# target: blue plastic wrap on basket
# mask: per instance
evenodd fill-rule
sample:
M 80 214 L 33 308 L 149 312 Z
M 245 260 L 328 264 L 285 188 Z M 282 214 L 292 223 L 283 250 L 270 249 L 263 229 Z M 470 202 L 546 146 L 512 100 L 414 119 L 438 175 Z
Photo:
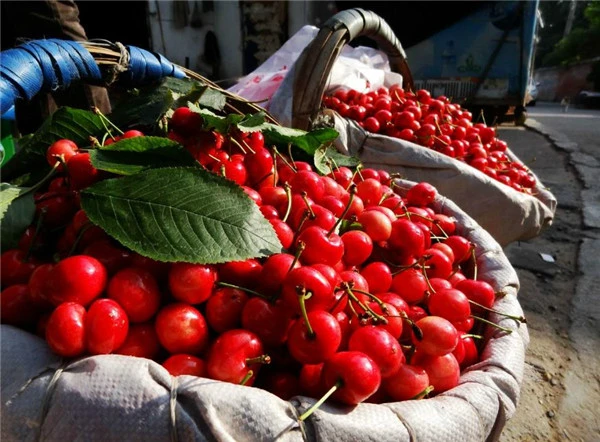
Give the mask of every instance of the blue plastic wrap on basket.
M 61 88 L 66 88 L 74 81 L 83 80 L 97 82 L 102 81 L 102 74 L 92 54 L 81 43 L 67 40 L 49 39 L 31 41 L 17 47 L 0 53 L 0 112 L 2 119 L 15 120 L 14 105 L 17 99 L 29 100 L 41 92 L 48 92 Z M 169 76 L 182 78 L 186 76 L 182 70 L 161 55 L 133 46 L 126 46 L 128 62 L 125 78 L 136 84 L 157 80 Z

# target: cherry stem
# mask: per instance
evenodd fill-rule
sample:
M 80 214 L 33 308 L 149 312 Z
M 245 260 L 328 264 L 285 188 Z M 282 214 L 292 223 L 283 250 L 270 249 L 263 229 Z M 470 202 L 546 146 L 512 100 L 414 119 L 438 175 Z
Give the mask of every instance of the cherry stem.
M 122 135 L 124 132 L 108 119 L 100 110 L 100 109 L 95 106 L 92 106 L 92 110 L 95 114 L 99 116 L 104 127 L 109 134 L 111 132 L 110 131 L 104 122 L 108 122 L 116 131 Z M 112 135 L 111 133 L 111 137 L 112 139 Z
M 23 262 L 28 262 L 30 258 L 34 248 L 35 242 L 38 236 L 40 231 L 43 224 L 43 219 L 47 213 L 47 209 L 45 207 L 40 213 L 40 215 L 37 220 L 35 229 L 30 246 L 29 246 L 27 251 L 23 259 Z
M 469 317 L 471 317 L 484 323 L 489 325 L 506 332 L 508 333 L 512 333 L 513 330 L 505 327 L 503 327 L 490 321 L 483 318 L 476 316 L 472 315 Z
M 358 289 L 353 289 L 353 291 L 367 296 L 379 305 L 384 313 L 387 313 L 387 307 L 383 301 L 376 296 L 368 292 Z
M 286 192 L 287 204 L 286 211 L 284 216 L 282 219 L 283 222 L 287 222 L 287 220 L 291 212 L 292 206 L 292 200 L 291 187 L 287 182 L 284 184 L 285 194 Z
M 289 158 L 293 167 L 292 168 L 296 173 L 298 170 L 293 157 L 292 152 L 292 144 L 290 143 L 289 142 L 287 146 L 288 154 Z
M 475 252 L 475 248 L 474 244 L 471 248 L 471 256 L 473 260 L 474 269 L 473 270 L 473 280 L 477 281 L 477 276 L 478 271 L 477 264 L 477 260 Z
M 436 292 L 431 283 L 427 274 L 427 272 L 426 270 L 427 266 L 422 266 L 422 273 L 424 277 L 429 290 L 432 293 L 430 294 L 435 294 Z
M 241 143 L 237 141 L 234 137 L 230 137 L 230 140 L 241 150 L 243 154 L 247 154 L 247 152 L 245 148 L 243 147 Z
M 92 136 L 89 136 L 88 139 L 93 147 L 100 147 L 102 146 L 96 137 Z
M 306 206 L 309 213 L 310 219 L 312 219 L 316 218 L 316 216 L 312 208 L 308 199 L 308 196 L 306 191 L 302 191 L 301 194 L 301 196 L 304 201 Z
M 400 314 L 400 315 L 403 319 L 404 320 L 408 322 L 417 340 L 420 341 L 423 339 L 423 335 L 422 331 L 413 320 L 409 318 L 407 314 L 402 310 L 401 309 Z
M 246 385 L 249 380 L 254 376 L 254 374 L 253 370 L 249 370 L 244 377 L 240 382 L 240 385 Z
M 69 251 L 67 256 L 72 256 L 75 252 L 83 236 L 90 228 L 94 226 L 91 222 L 87 222 L 79 231 L 75 240 L 70 250 Z
M 278 151 L 276 147 L 273 147 L 273 151 L 275 154 L 275 156 L 278 156 L 284 163 L 284 164 L 288 166 L 292 171 L 297 172 L 297 168 L 285 158 L 285 156 Z
M 405 214 L 403 215 L 398 215 L 399 218 L 402 217 L 406 216 L 410 220 L 412 216 L 416 216 L 417 217 L 425 220 L 432 223 L 435 223 L 435 220 L 432 219 L 423 215 L 417 214 L 418 213 L 409 212 L 408 209 L 405 208 Z
M 251 147 L 245 140 L 242 140 L 242 144 L 243 143 L 245 148 L 249 150 L 252 154 L 255 154 L 256 153 Z
M 401 273 L 409 269 L 418 267 L 422 266 L 422 262 L 419 260 L 410 265 L 406 266 L 396 266 L 400 269 L 397 271 L 392 273 L 392 276 L 396 276 L 396 275 Z
M 462 337 L 460 338 L 465 338 L 469 337 L 475 339 L 483 339 L 483 336 L 475 334 L 465 334 L 460 336 Z
M 434 225 L 436 225 L 440 230 L 444 236 L 444 239 L 447 239 L 449 236 L 441 226 L 441 224 L 438 220 L 434 220 Z
M 343 212 L 336 222 L 329 231 L 326 237 L 330 237 L 337 228 L 338 228 L 342 221 L 348 213 L 352 204 L 355 195 L 357 191 L 356 185 L 353 182 L 350 186 L 349 190 L 349 194 L 350 194 L 348 203 L 345 208 Z
M 375 319 L 379 322 L 383 324 L 387 324 L 388 320 L 384 316 L 380 315 L 374 311 L 367 305 L 360 301 L 353 292 L 349 284 L 344 282 L 343 288 L 346 292 L 352 301 L 356 302 L 367 314 Z
M 299 298 L 298 298 L 300 306 L 301 312 L 302 317 L 306 325 L 308 332 L 308 337 L 313 340 L 316 336 L 316 335 L 313 329 L 310 324 L 308 317 L 308 314 L 306 309 L 305 300 L 312 296 L 312 292 L 307 296 L 306 288 L 298 286 L 297 290 Z
M 410 399 L 413 400 L 417 400 L 425 398 L 428 395 L 434 390 L 434 386 L 430 385 L 421 392 Z
M 470 303 L 479 307 L 485 310 L 496 314 L 504 317 L 512 319 L 518 322 L 525 323 L 527 323 L 526 317 L 522 316 L 516 316 L 501 312 L 491 308 L 485 306 L 481 304 L 469 299 Z
M 338 380 L 335 385 L 334 385 L 314 404 L 298 418 L 302 421 L 306 420 L 311 415 L 339 388 L 343 385 L 343 380 Z
M 295 241 L 297 237 L 298 237 L 302 230 L 302 228 L 304 224 L 307 220 L 309 218 L 310 214 L 308 210 L 304 211 L 304 212 L 294 236 L 294 241 Z
M 247 288 L 232 284 L 224 282 L 219 281 L 217 284 L 218 286 L 232 288 L 241 290 L 249 293 L 259 297 L 266 300 L 270 300 L 271 298 L 265 295 L 253 290 Z
M 306 247 L 306 243 L 302 241 L 299 241 L 296 250 L 294 257 L 294 259 L 290 266 L 289 270 L 288 268 L 288 273 L 293 269 L 299 260 L 301 255 L 305 249 Z
M 43 185 L 56 174 L 57 169 L 60 165 L 61 163 L 60 162 L 56 162 L 52 168 L 45 177 L 44 177 L 37 183 L 20 194 L 19 197 L 23 196 L 32 192 L 34 192 L 38 189 Z
M 271 363 L 271 358 L 268 354 L 264 354 L 253 358 L 247 358 L 245 361 L 246 365 L 258 364 L 267 365 Z

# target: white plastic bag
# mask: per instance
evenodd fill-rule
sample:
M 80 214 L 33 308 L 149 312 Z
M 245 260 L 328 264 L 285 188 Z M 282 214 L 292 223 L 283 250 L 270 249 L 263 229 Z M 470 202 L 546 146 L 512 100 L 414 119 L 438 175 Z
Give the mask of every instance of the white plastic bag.
M 276 52 L 254 71 L 241 79 L 238 83 L 231 87 L 229 91 L 249 100 L 259 102 L 268 110 L 271 98 L 280 86 L 300 54 L 318 33 L 318 28 L 306 25 L 293 36 Z M 343 86 L 364 92 L 397 83 L 402 84 L 402 76 L 396 73 L 390 72 L 390 66 L 386 55 L 372 48 L 364 47 L 353 48 L 346 46 L 338 58 L 332 70 L 327 89 L 335 89 Z

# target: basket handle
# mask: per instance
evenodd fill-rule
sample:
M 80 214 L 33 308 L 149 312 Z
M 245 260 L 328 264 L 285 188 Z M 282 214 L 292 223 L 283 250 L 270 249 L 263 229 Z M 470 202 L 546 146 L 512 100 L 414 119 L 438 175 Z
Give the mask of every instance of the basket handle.
M 412 74 L 407 63 L 405 51 L 389 25 L 383 18 L 372 12 L 359 8 L 354 8 L 337 13 L 326 22 L 312 42 L 306 47 L 296 62 L 297 68 L 293 88 L 292 123 L 293 127 L 304 130 L 309 129 L 320 108 L 322 98 L 331 69 L 344 45 L 360 36 L 367 36 L 374 40 L 382 51 L 388 56 L 392 71 L 399 73 L 403 76 L 405 88 L 414 89 Z M 307 75 L 297 75 L 301 73 L 309 72 Z
M 37 94 L 67 87 L 76 80 L 83 80 L 99 83 L 104 81 L 98 65 L 102 64 L 102 60 L 98 60 L 88 51 L 92 47 L 115 48 L 121 56 L 113 65 L 117 71 L 126 72 L 132 82 L 140 83 L 159 79 L 166 76 L 185 77 L 185 73 L 177 66 L 167 60 L 163 56 L 132 46 L 125 47 L 117 44 L 86 42 L 77 42 L 68 40 L 49 39 L 31 41 L 12 49 L 1 52 L 0 79 L 0 114 L 3 119 L 14 119 L 14 104 L 17 99 L 31 100 Z

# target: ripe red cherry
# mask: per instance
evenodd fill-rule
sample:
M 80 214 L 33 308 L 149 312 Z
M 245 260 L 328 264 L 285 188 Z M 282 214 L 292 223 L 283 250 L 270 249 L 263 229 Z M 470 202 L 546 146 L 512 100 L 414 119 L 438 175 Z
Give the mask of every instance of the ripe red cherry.
M 442 317 L 453 323 L 463 321 L 470 317 L 471 311 L 469 300 L 465 294 L 457 289 L 449 288 L 450 289 L 439 290 L 429 296 L 427 303 L 427 305 L 431 315 Z
M 211 294 L 217 279 L 217 272 L 215 267 L 211 265 L 207 265 L 186 263 L 174 263 L 169 273 L 169 287 L 174 298 L 182 302 L 193 304 L 199 304 L 207 301 Z
M 422 229 L 415 223 L 401 217 L 392 223 L 392 231 L 388 241 L 392 247 L 404 257 L 416 256 L 420 256 L 423 254 L 425 247 L 425 235 Z
M 425 298 L 428 287 L 425 277 L 421 271 L 413 268 L 409 268 L 393 276 L 391 290 L 401 296 L 408 304 L 416 304 L 420 302 Z
M 433 386 L 436 393 L 440 393 L 448 390 L 458 385 L 460 374 L 460 368 L 456 359 L 451 352 L 442 356 L 432 356 L 417 352 L 410 363 L 422 367 L 427 372 L 431 386 Z
M 342 234 L 341 239 L 344 245 L 344 253 L 342 258 L 344 263 L 349 266 L 353 266 L 360 265 L 368 259 L 373 250 L 373 241 L 367 233 L 359 230 L 352 230 Z
M 58 306 L 51 315 L 46 325 L 46 340 L 51 350 L 58 355 L 69 358 L 80 356 L 85 352 L 85 336 L 86 310 L 82 305 L 74 302 L 67 302 Z
M 202 352 L 208 342 L 208 328 L 205 320 L 202 314 L 196 309 L 189 305 L 181 303 L 166 305 L 159 312 L 156 318 L 155 325 L 156 331 L 161 345 L 168 351 L 173 354 L 179 353 L 198 354 Z
M 127 336 L 129 325 L 129 321 L 126 313 L 118 303 L 111 299 L 97 299 L 90 307 L 87 314 L 85 322 L 85 334 L 86 348 L 90 354 L 108 354 L 114 352 L 124 343 Z
M 201 128 L 203 121 L 201 115 L 193 112 L 189 108 L 185 107 L 180 107 L 175 110 L 171 118 L 170 123 L 171 127 L 176 130 L 182 134 L 186 135 L 190 135 L 197 131 Z
M 421 331 L 421 337 L 419 340 L 413 332 L 413 342 L 419 352 L 434 356 L 441 356 L 452 352 L 458 343 L 459 336 L 455 327 L 447 320 L 441 317 L 435 316 L 427 316 L 415 322 L 417 326 Z
M 372 293 L 376 294 L 388 291 L 391 286 L 393 277 L 388 265 L 382 262 L 376 261 L 365 266 L 359 273 L 365 278 Z
M 307 311 L 322 310 L 328 311 L 335 304 L 335 299 L 332 288 L 328 280 L 319 272 L 313 268 L 305 266 L 293 270 L 288 273 L 284 281 L 281 292 L 281 298 L 283 302 L 297 313 L 301 312 L 299 298 L 303 293 L 306 297 L 305 303 Z
M 420 206 L 424 206 L 428 205 L 434 201 L 437 194 L 437 190 L 430 184 L 426 182 L 422 182 L 417 184 L 408 190 L 406 197 L 408 204 L 413 205 Z
M 139 357 L 150 359 L 155 359 L 158 355 L 160 351 L 160 344 L 153 323 L 146 323 L 142 324 L 130 324 L 129 330 L 126 338 L 124 342 L 114 353 L 117 354 Z
M 6 287 L 0 294 L 0 323 L 9 324 L 17 326 L 26 326 L 35 324 L 38 319 L 40 314 L 29 299 L 29 292 L 27 284 L 17 284 Z
M 297 239 L 297 243 L 304 242 L 305 248 L 300 257 L 301 261 L 307 265 L 319 263 L 325 264 L 333 266 L 339 262 L 344 254 L 345 245 L 340 236 L 335 233 L 330 233 L 326 230 L 317 226 L 311 226 L 301 231 Z
M 206 363 L 201 359 L 192 355 L 182 354 L 177 354 L 171 356 L 161 364 L 162 366 L 167 369 L 172 376 L 187 375 L 202 377 L 204 377 L 206 373 Z
M 466 279 L 457 284 L 456 288 L 464 293 L 469 300 L 471 300 L 488 308 L 492 308 L 495 301 L 495 293 L 493 287 L 485 281 L 478 281 Z M 482 312 L 481 308 L 474 305 L 473 310 L 477 314 Z
M 46 157 L 47 161 L 50 166 L 54 166 L 57 161 L 59 157 L 62 157 L 65 163 L 73 156 L 78 152 L 78 147 L 73 141 L 66 139 L 60 139 L 49 146 L 48 150 L 46 152 Z M 57 168 L 60 172 L 62 169 L 62 164 Z
M 387 241 L 391 234 L 392 228 L 392 220 L 385 214 L 381 211 L 377 210 L 366 210 L 358 216 L 357 222 L 361 224 L 363 229 L 375 243 L 383 241 Z
M 108 297 L 118 302 L 126 312 L 130 321 L 134 323 L 138 323 L 147 321 L 153 317 L 159 309 L 161 298 L 160 290 L 156 281 L 152 274 L 145 269 L 133 267 L 129 267 L 121 270 L 114 275 L 110 280 L 108 284 L 107 293 Z
M 86 153 L 78 153 L 68 159 L 67 165 L 70 182 L 70 186 L 72 190 L 80 190 L 90 186 L 100 180 L 100 173 L 96 168 L 92 166 L 89 153 L 85 152 Z
M 241 327 L 242 312 L 246 303 L 250 297 L 242 290 L 234 288 L 224 287 L 214 291 L 206 304 L 206 319 L 209 325 L 218 333 L 222 333 L 229 330 Z
M 84 306 L 88 305 L 95 299 L 101 295 L 105 288 L 107 283 L 107 272 L 104 266 L 96 259 L 90 256 L 84 255 L 76 255 L 65 259 L 56 264 L 50 273 L 48 283 L 48 294 L 50 302 L 56 306 L 64 302 L 76 302 Z
M 295 312 L 281 301 L 273 303 L 259 297 L 253 297 L 246 302 L 242 311 L 242 315 L 241 320 L 243 328 L 256 334 L 264 345 L 271 347 L 281 346 L 286 340 L 288 336 L 288 331 L 292 324 Z
M 11 250 L 4 251 L 0 257 L 0 280 L 3 287 L 5 288 L 11 285 L 22 283 L 24 284 L 28 282 L 30 276 L 39 264 L 36 259 L 31 259 L 25 260 L 26 252 L 19 249 L 11 249 Z
M 393 375 L 399 370 L 401 365 L 405 362 L 405 358 L 398 340 L 393 337 L 389 332 L 382 328 L 374 326 L 366 326 L 359 328 L 352 333 L 348 346 L 349 351 L 358 351 L 367 355 L 376 363 L 380 370 L 382 379 Z
M 207 359 L 207 373 L 210 378 L 232 383 L 239 384 L 244 380 L 246 385 L 251 386 L 255 379 L 261 364 L 258 360 L 264 354 L 263 345 L 256 335 L 246 330 L 237 329 L 228 331 L 222 334 L 214 341 Z
M 383 380 L 382 385 L 385 390 L 392 400 L 397 401 L 409 400 L 413 399 L 426 390 L 430 386 L 428 374 L 423 368 L 413 365 L 403 364 L 393 376 Z
M 355 405 L 366 400 L 378 390 L 381 382 L 381 375 L 379 369 L 373 360 L 362 352 L 352 351 L 338 352 L 324 364 L 322 371 L 323 386 L 326 390 L 338 384 L 336 392 L 331 397 L 344 405 Z
M 298 319 L 289 330 L 287 346 L 290 353 L 297 361 L 303 364 L 315 364 L 323 362 L 330 358 L 339 348 L 342 338 L 341 328 L 334 316 L 322 310 L 317 310 L 308 313 L 307 317 L 312 330 L 312 334 L 303 318 Z

